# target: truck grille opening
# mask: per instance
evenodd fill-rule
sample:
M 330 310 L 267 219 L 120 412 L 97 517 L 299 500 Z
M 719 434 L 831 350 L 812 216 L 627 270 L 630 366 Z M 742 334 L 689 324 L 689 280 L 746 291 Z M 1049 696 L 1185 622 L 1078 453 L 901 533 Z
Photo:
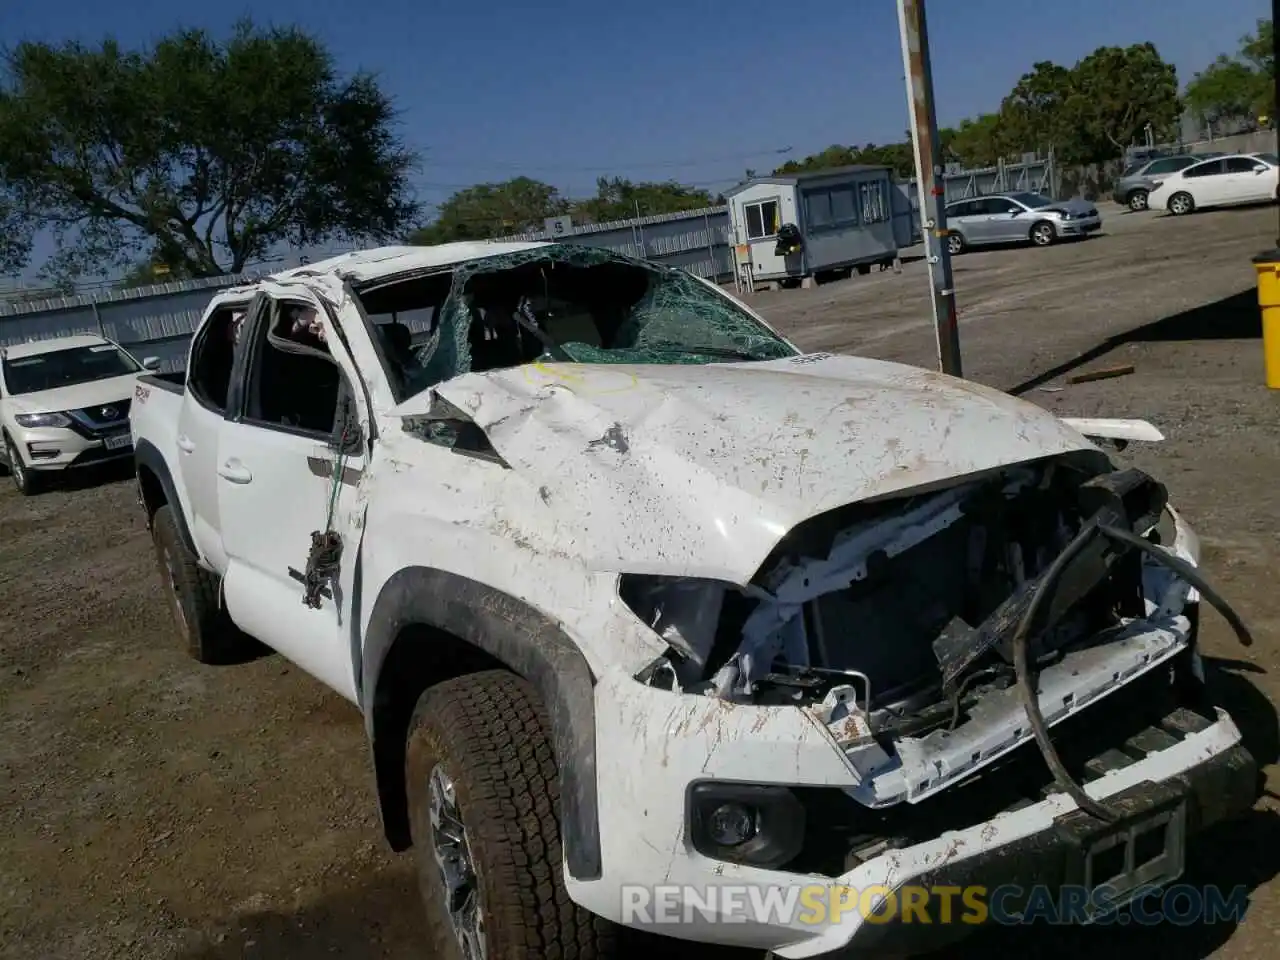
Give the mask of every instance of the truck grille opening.
M 916 804 L 903 804 L 872 811 L 839 790 L 827 788 L 798 788 L 794 791 L 806 810 L 806 844 L 786 870 L 835 877 L 890 849 L 898 849 L 935 838 L 941 833 L 968 828 L 1041 801 L 1059 790 L 1035 745 L 1027 742 L 1002 759 L 940 795 Z M 1189 652 L 1180 654 L 1171 666 L 1157 669 L 1108 695 L 1103 701 L 1051 728 L 1054 742 L 1065 765 L 1078 782 L 1085 783 L 1165 749 L 1212 724 L 1217 717 L 1189 677 Z

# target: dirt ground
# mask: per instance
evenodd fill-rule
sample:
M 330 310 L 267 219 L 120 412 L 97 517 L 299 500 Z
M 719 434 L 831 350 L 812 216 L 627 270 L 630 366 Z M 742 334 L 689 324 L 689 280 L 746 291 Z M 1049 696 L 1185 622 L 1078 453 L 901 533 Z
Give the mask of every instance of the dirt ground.
M 129 479 L 118 474 L 24 500 L 5 481 L 0 507 L 0 957 L 13 958 L 125 957 L 146 960 L 426 956 L 410 861 L 387 853 L 381 840 L 363 730 L 356 710 L 277 657 L 229 668 L 199 668 L 177 650 Z M 1242 926 L 992 930 L 949 956 L 1033 948 L 1046 957 L 1131 955 L 1151 950 L 1174 960 L 1269 957 L 1280 929 L 1280 821 L 1277 817 L 1277 720 L 1271 704 L 1280 701 L 1280 540 L 1280 394 L 1266 392 L 1250 258 L 1277 235 L 1275 209 L 1225 211 L 1181 219 L 1107 209 L 1104 235 L 1079 244 L 973 253 L 954 261 L 966 374 L 1067 415 L 1141 416 L 1155 422 L 1167 442 L 1127 453 L 1163 479 L 1204 540 L 1206 567 L 1255 630 L 1257 645 L 1242 650 L 1217 615 L 1206 613 L 1206 643 L 1215 683 L 1267 769 L 1268 790 L 1251 817 L 1202 838 L 1192 849 L 1187 882 L 1248 885 L 1251 905 Z M 802 346 L 933 365 L 934 345 L 923 262 L 913 262 L 900 273 L 878 273 L 812 289 L 756 295 L 752 302 Z M 1074 386 L 1063 381 L 1071 371 L 1118 363 L 1135 365 L 1130 376 Z

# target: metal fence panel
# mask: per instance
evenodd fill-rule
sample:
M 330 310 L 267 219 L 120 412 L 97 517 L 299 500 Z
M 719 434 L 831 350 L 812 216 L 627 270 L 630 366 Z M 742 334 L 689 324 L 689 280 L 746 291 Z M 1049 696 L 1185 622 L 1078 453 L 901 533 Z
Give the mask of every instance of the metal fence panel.
M 36 302 L 0 304 L 0 345 L 85 333 L 99 333 L 117 340 L 137 356 L 159 356 L 164 371 L 179 371 L 185 364 L 189 340 L 212 294 L 227 287 L 252 282 L 253 277 L 241 276 L 179 282 L 131 290 L 107 290 L 84 295 Z M 552 237 L 543 230 L 499 239 L 509 240 L 560 240 L 603 247 L 625 255 L 642 257 L 683 269 L 710 280 L 723 281 L 732 277 L 734 268 L 728 206 L 644 217 L 612 223 L 574 225 L 569 236 Z M 1052 157 L 1021 164 L 1003 164 L 983 170 L 953 171 L 943 177 L 947 200 L 1009 190 L 1035 190 L 1055 197 L 1057 185 Z M 894 231 L 899 245 L 904 247 L 920 241 L 918 203 L 914 181 L 899 183 L 893 197 Z M 420 327 L 426 318 L 407 318 L 413 327 Z

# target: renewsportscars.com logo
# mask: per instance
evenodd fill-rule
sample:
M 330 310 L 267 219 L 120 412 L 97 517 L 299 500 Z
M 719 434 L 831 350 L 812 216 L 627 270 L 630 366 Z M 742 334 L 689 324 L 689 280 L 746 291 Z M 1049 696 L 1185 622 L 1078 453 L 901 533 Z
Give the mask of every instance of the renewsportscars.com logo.
M 1052 924 L 1111 923 L 1145 925 L 1164 923 L 1183 925 L 1225 922 L 1240 923 L 1247 907 L 1248 891 L 1242 884 L 1224 892 L 1220 887 L 1179 884 L 1163 888 L 1146 886 L 1124 893 L 1107 885 L 1091 888 L 1080 886 L 932 886 L 906 885 L 895 889 L 879 885 L 862 888 L 825 885 L 763 886 L 726 884 L 706 887 L 672 885 L 623 887 L 622 923 L 639 926 L 702 923 L 756 923 L 785 926 L 829 926 L 856 919 L 869 923 L 961 924 L 978 925 L 989 923 L 1009 925 L 1045 922 Z

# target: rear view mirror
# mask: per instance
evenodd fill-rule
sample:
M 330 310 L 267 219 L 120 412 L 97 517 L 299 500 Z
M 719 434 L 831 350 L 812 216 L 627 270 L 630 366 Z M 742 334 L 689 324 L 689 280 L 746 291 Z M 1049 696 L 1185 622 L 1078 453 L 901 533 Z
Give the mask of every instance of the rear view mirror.
M 161 365 L 161 358 L 153 356 L 149 356 L 144 358 L 141 362 L 142 367 L 146 370 L 150 371 L 154 371 L 159 369 Z
M 1255 174 L 1261 174 L 1266 172 L 1269 168 L 1265 165 L 1261 165 L 1254 168 Z

